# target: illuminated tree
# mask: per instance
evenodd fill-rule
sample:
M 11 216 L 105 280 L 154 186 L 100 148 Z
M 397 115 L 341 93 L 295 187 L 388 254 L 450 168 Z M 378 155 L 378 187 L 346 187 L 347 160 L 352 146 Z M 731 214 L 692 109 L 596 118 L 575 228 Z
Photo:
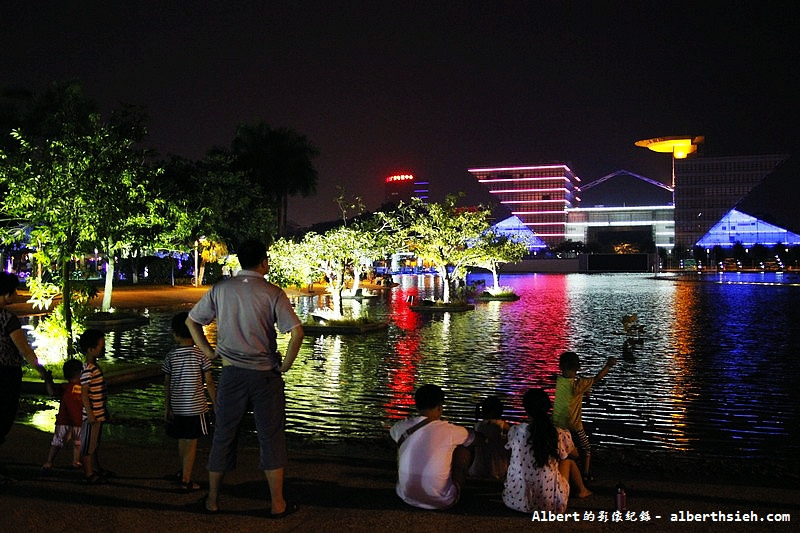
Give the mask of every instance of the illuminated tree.
M 45 265 L 58 264 L 64 309 L 64 322 L 67 333 L 72 334 L 72 263 L 74 258 L 81 258 L 101 241 L 113 247 L 124 240 L 125 230 L 147 211 L 144 193 L 142 153 L 132 147 L 139 138 L 132 128 L 137 127 L 128 116 L 118 115 L 107 124 L 102 123 L 98 114 L 81 115 L 83 96 L 71 84 L 54 99 L 59 104 L 43 125 L 28 132 L 18 128 L 10 133 L 16 144 L 13 148 L 0 153 L 0 176 L 5 192 L 2 202 L 2 212 L 13 222 L 28 229 L 27 234 L 19 231 L 10 237 L 27 238 L 38 246 L 37 256 Z
M 470 249 L 470 244 L 478 241 L 483 233 L 489 229 L 489 210 L 479 207 L 456 207 L 457 196 L 449 195 L 443 203 L 425 203 L 415 198 L 408 204 L 402 205 L 398 208 L 396 220 L 396 229 L 401 232 L 406 241 L 406 246 L 419 257 L 429 262 L 437 270 L 443 281 L 443 302 L 450 303 L 451 293 L 455 280 L 465 276 L 465 268 L 475 263 L 480 255 L 478 249 Z
M 502 292 L 499 282 L 498 267 L 503 263 L 519 261 L 523 259 L 528 250 L 527 245 L 508 236 L 498 234 L 492 231 L 486 231 L 471 245 L 472 251 L 477 253 L 470 265 L 486 269 L 491 272 L 493 279 L 493 287 L 489 292 L 496 294 Z
M 261 193 L 260 189 L 250 186 L 249 178 L 242 172 L 233 170 L 234 160 L 230 153 L 220 150 L 212 150 L 203 161 L 195 162 L 180 158 L 173 158 L 165 164 L 165 171 L 162 181 L 163 195 L 169 199 L 169 208 L 177 213 L 171 217 L 179 221 L 168 245 L 181 249 L 190 249 L 197 246 L 200 256 L 198 279 L 202 281 L 202 274 L 208 261 L 215 261 L 247 239 L 254 239 L 267 243 L 271 242 L 275 229 L 275 217 L 269 198 Z

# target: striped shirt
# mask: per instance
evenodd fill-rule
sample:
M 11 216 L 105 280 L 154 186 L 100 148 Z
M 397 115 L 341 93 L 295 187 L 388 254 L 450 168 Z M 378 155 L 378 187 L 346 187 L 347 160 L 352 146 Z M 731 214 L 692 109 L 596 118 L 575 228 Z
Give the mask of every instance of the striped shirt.
M 81 373 L 80 381 L 82 387 L 88 387 L 89 402 L 93 413 L 97 421 L 103 422 L 107 420 L 107 394 L 106 385 L 102 371 L 100 367 L 94 363 L 86 363 Z M 84 406 L 83 413 L 83 418 L 88 419 L 85 407 Z
M 169 406 L 174 415 L 185 416 L 191 416 L 205 413 L 208 409 L 204 389 L 203 374 L 211 369 L 211 361 L 195 346 L 182 346 L 172 350 L 167 354 L 162 367 L 162 371 L 169 376 L 170 402 Z

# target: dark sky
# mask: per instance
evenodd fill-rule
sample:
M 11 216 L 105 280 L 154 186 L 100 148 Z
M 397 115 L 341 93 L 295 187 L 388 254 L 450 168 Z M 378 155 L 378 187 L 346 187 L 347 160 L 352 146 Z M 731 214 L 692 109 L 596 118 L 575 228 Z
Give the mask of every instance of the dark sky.
M 315 162 L 320 178 L 318 197 L 291 202 L 289 218 L 303 224 L 335 218 L 337 212 L 331 198 L 340 184 L 374 210 L 383 200 L 382 177 L 404 170 L 430 180 L 433 200 L 449 192 L 466 191 L 475 202 L 489 200 L 465 169 L 474 167 L 564 161 L 586 182 L 623 168 L 667 183 L 670 172 L 669 158 L 632 145 L 637 139 L 678 134 L 704 135 L 706 155 L 797 152 L 799 107 L 798 9 L 778 2 L 467 2 L 280 2 L 219 0 L 214 2 L 4 2 L 0 10 L 3 51 L 0 55 L 0 86 L 21 86 L 38 90 L 53 81 L 80 78 L 88 95 L 100 101 L 106 112 L 123 102 L 144 106 L 150 118 L 150 145 L 161 153 L 200 159 L 213 145 L 229 145 L 237 123 L 265 121 L 274 127 L 289 127 L 306 135 L 322 152 Z

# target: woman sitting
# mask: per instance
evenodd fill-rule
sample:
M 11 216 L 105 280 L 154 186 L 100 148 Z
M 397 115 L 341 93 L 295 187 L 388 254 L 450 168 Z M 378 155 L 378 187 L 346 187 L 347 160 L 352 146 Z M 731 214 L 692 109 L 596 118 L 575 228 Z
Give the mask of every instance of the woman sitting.
M 523 406 L 528 416 L 528 422 L 513 426 L 509 433 L 507 447 L 512 451 L 503 494 L 504 505 L 512 509 L 524 512 L 542 510 L 564 512 L 567 508 L 570 481 L 574 482 L 580 498 L 587 497 L 591 494 L 584 485 L 577 465 L 570 455 L 577 455 L 570 433 L 566 430 L 558 429 L 553 425 L 549 414 L 552 404 L 548 395 L 543 389 L 528 389 L 523 398 Z

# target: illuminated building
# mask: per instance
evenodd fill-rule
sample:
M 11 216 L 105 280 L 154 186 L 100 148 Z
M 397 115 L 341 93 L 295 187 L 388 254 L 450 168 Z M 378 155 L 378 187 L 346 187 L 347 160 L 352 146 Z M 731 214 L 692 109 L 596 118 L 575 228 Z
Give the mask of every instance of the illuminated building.
M 428 189 L 429 182 L 418 180 L 413 174 L 396 174 L 385 178 L 385 202 L 389 203 L 398 204 L 402 201 L 408 203 L 413 196 L 427 202 L 429 194 Z
M 707 249 L 717 246 L 731 247 L 738 242 L 747 249 L 757 244 L 772 247 L 779 245 L 786 247 L 800 245 L 800 213 L 796 205 L 796 200 L 800 195 L 800 182 L 797 178 L 800 173 L 800 157 L 791 157 L 782 162 L 745 195 L 734 207 L 723 216 L 697 241 L 697 245 Z
M 551 248 L 566 240 L 567 213 L 569 209 L 576 206 L 580 201 L 576 194 L 580 180 L 567 165 L 561 164 L 468 169 L 480 183 L 487 187 L 498 203 L 502 204 L 510 210 L 511 214 L 516 216 Z
M 675 161 L 675 242 L 686 250 L 690 250 L 699 241 L 782 162 L 787 159 L 787 155 L 754 155 L 756 156 L 702 157 Z M 771 195 L 784 195 L 778 187 L 771 191 Z M 737 239 L 730 235 L 724 240 Z M 750 212 L 751 217 L 759 214 Z M 755 206 L 750 210 L 757 211 Z
M 624 243 L 637 245 L 641 248 L 652 242 L 658 247 L 670 250 L 674 247 L 674 208 L 671 204 L 673 191 L 670 187 L 662 183 L 625 170 L 620 170 L 581 186 L 581 207 L 569 209 L 566 240 L 575 242 L 592 243 L 609 246 Z

